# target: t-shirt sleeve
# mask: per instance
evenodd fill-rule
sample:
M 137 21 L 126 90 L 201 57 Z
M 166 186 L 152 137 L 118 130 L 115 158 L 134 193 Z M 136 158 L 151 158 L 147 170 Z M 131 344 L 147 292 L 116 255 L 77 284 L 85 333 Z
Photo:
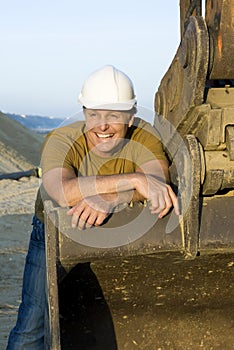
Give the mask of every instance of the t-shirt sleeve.
M 77 154 L 74 149 L 75 142 L 70 136 L 55 130 L 47 136 L 44 143 L 42 149 L 41 158 L 41 162 L 42 174 L 54 168 L 67 168 L 71 170 L 74 170 L 73 164 L 75 160 L 74 158 Z
M 145 163 L 152 160 L 164 160 L 168 161 L 168 160 L 165 153 L 163 149 L 163 145 L 159 138 L 157 133 L 155 129 L 148 123 L 143 123 L 142 127 L 138 128 L 138 129 L 133 139 L 134 139 L 134 145 L 135 161 L 137 166 L 140 166 Z

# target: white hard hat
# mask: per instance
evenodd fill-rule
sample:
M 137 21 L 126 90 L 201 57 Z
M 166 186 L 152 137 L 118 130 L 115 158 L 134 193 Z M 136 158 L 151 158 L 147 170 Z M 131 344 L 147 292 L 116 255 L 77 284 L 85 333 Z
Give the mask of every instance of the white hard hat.
M 134 92 L 133 84 L 127 75 L 122 72 L 111 65 L 107 65 L 91 74 L 84 83 L 80 94 L 78 100 L 84 107 L 92 109 L 120 110 L 131 110 L 136 104 L 136 98 Z

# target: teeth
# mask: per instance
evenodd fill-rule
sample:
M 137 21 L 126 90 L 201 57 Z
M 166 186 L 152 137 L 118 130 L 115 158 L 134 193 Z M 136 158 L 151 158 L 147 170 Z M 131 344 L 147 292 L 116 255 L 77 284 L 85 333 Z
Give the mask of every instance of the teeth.
M 113 136 L 113 134 L 98 134 L 96 135 L 100 138 L 108 138 Z

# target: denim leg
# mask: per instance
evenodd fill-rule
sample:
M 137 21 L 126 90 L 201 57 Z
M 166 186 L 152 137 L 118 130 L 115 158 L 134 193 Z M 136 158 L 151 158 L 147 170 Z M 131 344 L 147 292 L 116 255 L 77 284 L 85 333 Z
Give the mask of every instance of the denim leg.
M 45 282 L 46 274 L 45 270 L 46 266 L 45 261 L 45 253 L 44 224 L 41 222 L 34 216 L 33 221 L 33 228 L 29 245 L 28 253 L 26 259 L 23 281 L 22 300 L 18 313 L 18 317 L 16 325 L 12 330 L 9 336 L 7 350 L 44 350 L 44 319 L 46 306 L 45 287 Z

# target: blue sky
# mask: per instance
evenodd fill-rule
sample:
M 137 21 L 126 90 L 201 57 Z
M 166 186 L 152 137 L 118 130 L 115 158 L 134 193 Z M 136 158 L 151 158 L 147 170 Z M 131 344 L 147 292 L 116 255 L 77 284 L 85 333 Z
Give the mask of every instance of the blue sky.
M 133 81 L 140 106 L 153 109 L 154 95 L 177 50 L 180 38 L 179 27 L 179 0 L 167 1 L 147 0 L 138 2 L 134 1 L 120 0 L 115 3 L 105 0 L 94 1 L 62 0 L 21 1 L 13 0 L 1 2 L 0 41 L 1 48 L 0 83 L 0 110 L 11 113 L 43 115 L 61 117 L 67 117 L 77 112 L 80 108 L 77 98 L 84 80 L 90 73 L 106 64 L 112 64 L 126 73 Z

